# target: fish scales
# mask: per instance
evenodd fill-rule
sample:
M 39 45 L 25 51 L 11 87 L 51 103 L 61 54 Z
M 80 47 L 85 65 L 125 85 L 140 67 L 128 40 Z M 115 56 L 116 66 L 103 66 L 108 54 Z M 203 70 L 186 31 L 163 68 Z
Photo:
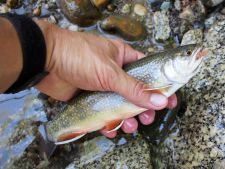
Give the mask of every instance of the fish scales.
M 46 124 L 46 128 L 48 139 L 56 143 L 60 135 L 79 132 L 86 133 L 101 129 L 111 121 L 109 120 L 122 120 L 131 117 L 140 113 L 146 109 L 134 105 L 119 95 L 113 92 L 94 92 L 84 91 L 70 101 L 63 111 L 59 114 L 51 121 Z M 201 57 L 197 58 L 202 48 L 198 45 L 188 45 L 164 52 L 149 56 L 124 66 L 123 68 L 128 74 L 141 81 L 150 85 L 150 87 L 158 89 L 170 85 L 169 89 L 164 94 L 169 96 L 185 84 L 194 75 L 201 62 Z

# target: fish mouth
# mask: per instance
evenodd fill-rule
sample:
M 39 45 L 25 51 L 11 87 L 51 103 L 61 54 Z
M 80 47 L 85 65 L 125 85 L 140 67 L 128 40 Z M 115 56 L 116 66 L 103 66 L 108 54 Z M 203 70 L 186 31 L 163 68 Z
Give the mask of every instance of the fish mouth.
M 193 76 L 197 74 L 201 67 L 203 59 L 207 54 L 209 52 L 205 49 L 204 49 L 202 45 L 194 49 L 194 50 L 191 56 L 187 59 L 181 60 L 183 59 L 178 58 L 172 61 L 172 60 L 170 61 L 164 66 L 163 71 L 164 77 L 172 84 L 176 84 L 185 85 Z

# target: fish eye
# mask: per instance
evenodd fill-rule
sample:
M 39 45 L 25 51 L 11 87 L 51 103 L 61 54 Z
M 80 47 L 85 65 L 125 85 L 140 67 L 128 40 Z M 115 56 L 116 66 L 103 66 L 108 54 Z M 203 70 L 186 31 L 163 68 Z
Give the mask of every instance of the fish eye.
M 191 56 L 190 55 L 192 54 L 191 50 L 188 50 L 187 53 L 187 55 Z

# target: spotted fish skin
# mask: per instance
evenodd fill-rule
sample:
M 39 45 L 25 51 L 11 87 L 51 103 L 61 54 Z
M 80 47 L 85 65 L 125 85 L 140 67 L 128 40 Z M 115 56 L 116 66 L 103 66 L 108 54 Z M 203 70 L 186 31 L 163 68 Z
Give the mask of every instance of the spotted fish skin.
M 79 134 L 84 134 L 101 129 L 112 121 L 115 120 L 122 120 L 138 114 L 146 110 L 131 103 L 119 95 L 113 92 L 96 92 L 84 91 L 70 101 L 62 111 L 51 121 L 46 124 L 46 129 L 48 140 L 59 143 L 61 135 Z M 201 62 L 201 58 L 197 58 L 197 54 L 201 51 L 201 47 L 198 45 L 187 45 L 179 48 L 148 56 L 133 63 L 127 64 L 123 68 L 128 74 L 141 81 L 149 85 L 153 89 L 158 89 L 167 87 L 167 91 L 161 92 L 167 96 L 171 95 L 177 90 L 188 82 L 191 77 L 195 75 Z

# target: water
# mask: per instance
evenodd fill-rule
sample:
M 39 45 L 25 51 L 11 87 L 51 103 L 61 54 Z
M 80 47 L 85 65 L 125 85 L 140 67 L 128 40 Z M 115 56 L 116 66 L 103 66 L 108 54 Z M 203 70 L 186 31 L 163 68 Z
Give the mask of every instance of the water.
M 43 122 L 47 120 L 43 109 L 43 105 L 41 101 L 37 99 L 38 91 L 32 88 L 33 89 L 23 91 L 16 94 L 11 94 L 7 95 L 3 94 L 0 94 L 0 152 L 0 168 L 4 168 L 4 167 L 10 160 L 14 158 L 18 158 L 23 152 L 32 142 L 35 138 L 33 131 L 34 125 L 33 127 L 32 122 L 39 121 Z

